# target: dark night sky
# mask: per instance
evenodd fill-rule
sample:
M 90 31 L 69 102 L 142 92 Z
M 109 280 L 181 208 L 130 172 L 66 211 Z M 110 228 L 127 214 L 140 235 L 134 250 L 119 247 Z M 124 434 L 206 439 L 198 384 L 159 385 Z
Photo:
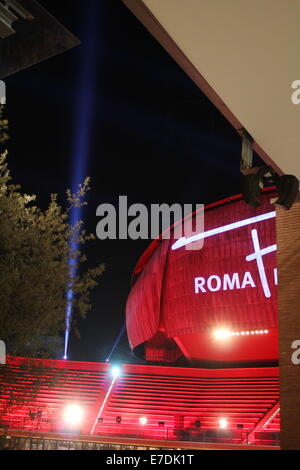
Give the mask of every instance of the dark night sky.
M 83 215 L 89 231 L 95 232 L 97 222 L 96 207 L 103 202 L 117 203 L 119 195 L 127 195 L 129 203 L 141 202 L 148 206 L 152 203 L 209 203 L 240 192 L 239 160 L 241 145 L 240 137 L 201 92 L 122 3 L 121 0 L 44 0 L 39 2 L 83 42 L 80 46 L 19 73 L 6 79 L 11 141 L 9 145 L 9 160 L 15 182 L 20 183 L 25 192 L 37 194 L 39 203 L 45 208 L 50 193 L 59 193 L 63 198 L 65 190 L 70 187 L 74 155 L 73 149 L 77 130 L 79 80 L 84 56 L 91 47 L 95 55 L 94 66 L 86 76 L 86 86 L 93 86 L 92 114 L 87 169 L 87 173 L 92 179 L 92 190 L 89 195 L 89 205 Z M 113 240 L 107 241 L 95 240 L 88 250 L 92 265 L 102 261 L 108 266 L 92 296 L 92 309 L 86 320 L 80 322 L 81 339 L 71 338 L 69 359 L 88 361 L 104 361 L 108 354 L 124 322 L 126 298 L 130 289 L 131 274 L 138 259 L 150 241 Z M 125 335 L 113 358 L 133 362 Z M 86 27 L 86 18 L 91 6 L 96 29 Z

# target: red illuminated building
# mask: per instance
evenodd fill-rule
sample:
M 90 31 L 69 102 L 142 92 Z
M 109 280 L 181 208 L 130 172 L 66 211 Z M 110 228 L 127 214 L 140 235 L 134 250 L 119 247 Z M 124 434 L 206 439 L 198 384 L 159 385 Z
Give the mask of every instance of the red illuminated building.
M 239 195 L 206 207 L 204 217 L 204 243 L 202 249 L 192 249 L 188 240 L 175 240 L 171 233 L 170 239 L 155 240 L 141 258 L 135 270 L 133 287 L 128 299 L 126 311 L 128 336 L 133 350 L 150 361 L 173 362 L 183 354 L 196 365 L 227 367 L 232 365 L 253 366 L 276 364 L 278 359 L 277 294 L 276 244 L 275 235 L 275 207 L 270 201 L 274 194 L 268 190 L 263 196 L 261 205 L 256 210 L 246 204 Z

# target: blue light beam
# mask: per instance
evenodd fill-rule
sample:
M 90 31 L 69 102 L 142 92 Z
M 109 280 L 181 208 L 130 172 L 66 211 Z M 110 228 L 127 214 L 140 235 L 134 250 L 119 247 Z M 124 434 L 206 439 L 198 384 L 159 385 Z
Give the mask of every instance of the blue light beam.
M 109 362 L 112 355 L 119 343 L 125 331 L 126 327 L 126 323 L 125 321 L 117 337 L 109 354 L 107 358 L 106 357 L 106 362 Z
M 96 67 L 97 61 L 96 56 L 98 40 L 98 2 L 89 1 L 87 7 L 83 35 L 84 39 L 81 47 L 81 55 L 80 70 L 78 74 L 77 92 L 75 122 L 75 133 L 73 153 L 71 184 L 71 192 L 75 194 L 78 189 L 79 184 L 83 183 L 88 167 L 88 160 L 90 145 L 92 120 L 93 116 L 94 90 L 96 78 Z M 67 287 L 66 298 L 66 311 L 65 334 L 64 354 L 63 358 L 66 360 L 68 356 L 68 348 L 74 299 L 73 282 L 77 272 L 77 261 L 74 257 L 74 253 L 78 248 L 78 243 L 75 236 L 69 243 L 70 253 L 68 262 L 70 281 Z M 70 224 L 74 227 L 82 218 L 82 207 L 73 207 L 70 213 Z

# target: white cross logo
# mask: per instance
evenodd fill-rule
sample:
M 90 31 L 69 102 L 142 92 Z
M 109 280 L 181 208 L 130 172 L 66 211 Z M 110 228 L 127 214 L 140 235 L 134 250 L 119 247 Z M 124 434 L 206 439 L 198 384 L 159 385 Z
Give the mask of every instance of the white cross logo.
M 273 252 L 277 250 L 277 245 L 275 244 L 265 248 L 261 250 L 260 246 L 257 231 L 255 228 L 251 232 L 254 249 L 254 253 L 251 254 L 245 257 L 247 261 L 251 261 L 256 260 L 260 278 L 264 293 L 265 297 L 269 298 L 271 295 L 267 278 L 263 261 L 263 256 L 269 253 Z

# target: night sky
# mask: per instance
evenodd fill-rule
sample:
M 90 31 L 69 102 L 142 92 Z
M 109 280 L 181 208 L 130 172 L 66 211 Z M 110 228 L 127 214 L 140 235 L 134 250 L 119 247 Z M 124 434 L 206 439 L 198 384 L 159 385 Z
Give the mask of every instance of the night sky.
M 117 205 L 119 195 L 127 195 L 129 204 L 139 202 L 148 206 L 152 203 L 209 203 L 240 192 L 239 161 L 242 141 L 237 133 L 157 42 L 123 4 L 120 0 L 42 0 L 41 4 L 56 18 L 83 42 L 80 46 L 19 73 L 6 79 L 7 91 L 7 113 L 10 124 L 9 162 L 14 180 L 28 194 L 37 194 L 39 204 L 45 209 L 50 193 L 58 193 L 63 204 L 65 191 L 71 184 L 74 167 L 74 144 L 79 133 L 80 97 L 82 90 L 82 79 L 91 92 L 88 156 L 86 175 L 92 178 L 92 187 L 83 216 L 88 230 L 94 233 L 97 224 L 96 209 L 99 204 L 107 202 Z M 105 361 L 125 320 L 125 302 L 130 289 L 132 271 L 139 257 L 151 242 L 146 240 L 97 240 L 88 246 L 89 266 L 102 262 L 106 263 L 106 270 L 92 296 L 92 308 L 86 320 L 80 322 L 81 340 L 71 336 L 69 359 L 87 361 Z M 111 359 L 127 362 L 136 362 L 129 349 L 126 333 Z M 83 66 L 86 56 L 91 53 L 94 58 L 92 67 L 87 71 Z

